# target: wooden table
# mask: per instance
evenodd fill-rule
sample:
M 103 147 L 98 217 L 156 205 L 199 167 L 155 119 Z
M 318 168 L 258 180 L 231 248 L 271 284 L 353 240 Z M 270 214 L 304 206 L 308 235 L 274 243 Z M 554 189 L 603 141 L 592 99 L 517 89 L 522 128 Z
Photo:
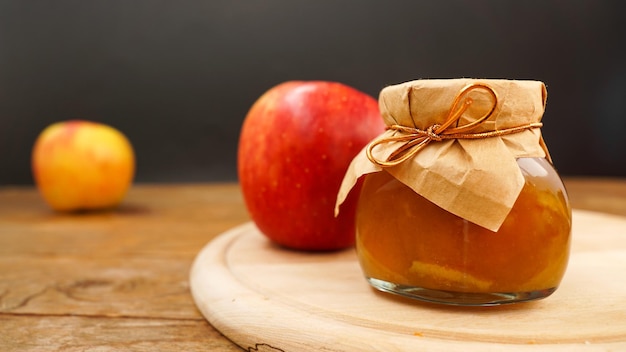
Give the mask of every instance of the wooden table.
M 32 187 L 0 187 L 0 351 L 101 351 L 124 350 L 149 351 L 242 351 L 207 323 L 195 306 L 189 291 L 189 269 L 197 253 L 214 237 L 231 228 L 249 220 L 237 184 L 135 185 L 121 207 L 112 212 L 73 214 L 60 214 L 50 211 Z M 567 178 L 566 183 L 573 207 L 626 216 L 626 179 Z

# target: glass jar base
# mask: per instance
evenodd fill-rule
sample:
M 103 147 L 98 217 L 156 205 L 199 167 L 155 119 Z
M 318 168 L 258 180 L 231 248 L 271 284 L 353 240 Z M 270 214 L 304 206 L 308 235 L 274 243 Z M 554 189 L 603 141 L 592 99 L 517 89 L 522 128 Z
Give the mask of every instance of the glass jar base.
M 475 293 L 437 290 L 397 284 L 373 278 L 367 278 L 371 286 L 381 291 L 390 293 L 422 301 L 443 304 L 461 306 L 492 306 L 508 304 L 531 301 L 541 299 L 550 296 L 556 289 L 556 287 L 547 289 L 527 292 L 491 292 L 485 293 L 481 292 Z

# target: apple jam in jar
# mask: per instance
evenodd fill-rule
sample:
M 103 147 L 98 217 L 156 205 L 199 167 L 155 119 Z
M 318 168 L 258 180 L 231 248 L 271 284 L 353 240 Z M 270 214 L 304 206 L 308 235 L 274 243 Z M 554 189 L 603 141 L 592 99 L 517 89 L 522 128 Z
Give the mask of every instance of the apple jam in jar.
M 353 161 L 347 172 L 338 196 L 338 207 L 359 178 L 363 180 L 356 216 L 356 251 L 364 276 L 375 289 L 425 301 L 457 305 L 494 305 L 527 301 L 548 297 L 557 289 L 566 271 L 570 252 L 571 210 L 565 188 L 553 165 L 540 131 L 547 93 L 543 83 L 535 81 L 457 79 L 453 80 L 418 80 L 382 89 L 379 99 L 381 113 L 388 130 L 369 144 Z
M 525 184 L 511 211 L 498 231 L 493 232 L 446 211 L 419 195 L 385 171 L 366 175 L 361 192 L 356 221 L 357 233 L 356 247 L 360 264 L 369 282 L 378 289 L 429 301 L 465 305 L 485 305 L 536 299 L 546 297 L 556 290 L 566 270 L 570 245 L 571 211 L 563 184 L 551 164 L 545 158 L 519 158 L 518 163 L 525 178 Z

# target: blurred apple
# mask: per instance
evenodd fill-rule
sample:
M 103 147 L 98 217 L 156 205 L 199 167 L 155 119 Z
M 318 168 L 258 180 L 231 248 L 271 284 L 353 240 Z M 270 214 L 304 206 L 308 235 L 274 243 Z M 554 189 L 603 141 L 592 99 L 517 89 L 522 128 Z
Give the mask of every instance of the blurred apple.
M 335 201 L 343 177 L 352 159 L 367 143 L 384 131 L 384 124 L 379 112 L 377 100 L 368 95 L 341 83 L 321 81 L 292 81 L 283 83 L 269 90 L 256 101 L 248 112 L 241 130 L 238 152 L 238 175 L 245 202 L 252 219 L 263 234 L 275 242 L 286 247 L 303 250 L 331 250 L 345 248 L 354 244 L 355 237 L 354 216 L 358 187 L 351 192 L 338 217 L 333 216 Z
M 81 120 L 74 120 L 55 123 L 45 128 L 37 138 L 32 153 L 32 170 L 35 183 L 43 198 L 52 209 L 59 211 L 97 210 L 116 207 L 124 198 L 133 180 L 135 167 L 135 161 L 133 149 L 128 139 L 117 129 L 104 124 Z

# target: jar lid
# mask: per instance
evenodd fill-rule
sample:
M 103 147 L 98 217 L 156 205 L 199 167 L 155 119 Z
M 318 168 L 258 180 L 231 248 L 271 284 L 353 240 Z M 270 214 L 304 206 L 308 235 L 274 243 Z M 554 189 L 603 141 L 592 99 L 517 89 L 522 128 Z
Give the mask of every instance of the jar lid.
M 497 231 L 509 213 L 523 187 L 525 180 L 515 159 L 522 157 L 549 157 L 540 130 L 547 94 L 545 86 L 542 82 L 526 80 L 446 79 L 440 80 L 416 80 L 384 88 L 379 95 L 379 108 L 388 129 L 359 153 L 348 168 L 338 195 L 336 212 L 360 176 L 384 170 L 422 196 L 446 210 L 469 221 L 493 231 Z

